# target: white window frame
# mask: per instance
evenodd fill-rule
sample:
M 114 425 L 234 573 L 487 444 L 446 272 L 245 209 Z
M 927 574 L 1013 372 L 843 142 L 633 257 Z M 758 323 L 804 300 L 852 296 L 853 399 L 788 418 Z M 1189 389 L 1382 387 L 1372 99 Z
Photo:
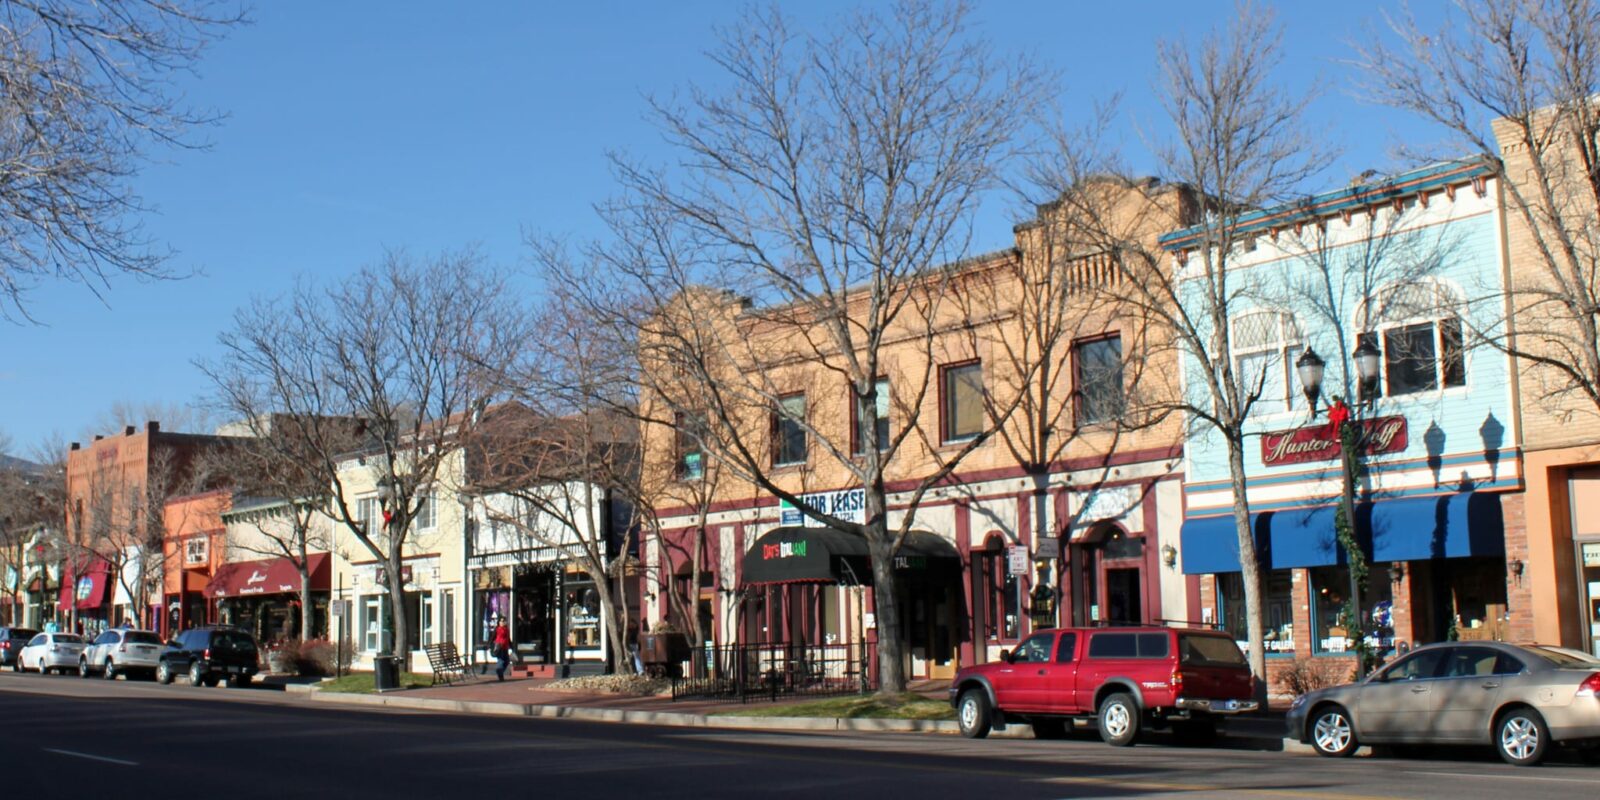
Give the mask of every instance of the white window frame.
M 197 535 L 184 540 L 184 565 L 201 565 L 209 563 L 209 535 Z
M 421 530 L 433 530 L 437 525 L 437 505 L 435 495 L 430 491 L 424 494 L 418 504 L 415 520 L 417 528 Z
M 377 652 L 383 647 L 383 625 L 382 614 L 384 597 L 380 595 L 362 595 L 358 606 L 361 612 L 359 619 L 361 623 L 362 648 L 364 652 Z
M 1374 300 L 1386 300 L 1403 289 L 1431 286 L 1436 298 L 1425 311 L 1431 313 L 1394 313 L 1390 308 L 1380 308 L 1375 321 L 1369 318 L 1370 309 L 1364 304 L 1357 316 L 1362 325 L 1355 333 L 1358 344 L 1363 334 L 1370 335 L 1380 354 L 1380 370 L 1377 397 L 1416 398 L 1451 391 L 1463 391 L 1469 388 L 1471 372 L 1466 338 L 1467 332 L 1459 310 L 1464 304 L 1462 293 L 1450 282 L 1437 278 L 1423 278 L 1403 285 L 1387 284 L 1372 294 Z M 1407 328 L 1424 324 L 1432 328 L 1434 387 L 1396 394 L 1390 392 L 1388 334 L 1398 329 Z M 1443 322 L 1456 319 L 1460 336 L 1462 383 L 1448 387 L 1445 382 Z
M 358 496 L 355 500 L 355 521 L 359 523 L 362 529 L 369 534 L 373 533 L 370 523 L 375 519 L 382 519 L 376 494 Z
M 419 637 L 422 646 L 435 644 L 435 634 L 436 628 L 435 621 L 436 605 L 434 592 L 419 592 Z
M 1230 359 L 1241 390 L 1254 391 L 1255 383 L 1248 380 L 1244 364 L 1245 359 L 1266 356 L 1266 369 L 1276 368 L 1282 370 L 1283 397 L 1271 397 L 1263 393 L 1251 413 L 1266 415 L 1296 411 L 1304 402 L 1294 362 L 1305 349 L 1305 338 L 1293 313 L 1268 309 L 1253 309 L 1235 315 L 1229 322 Z M 1240 326 L 1247 320 L 1264 316 L 1273 317 L 1274 336 L 1269 340 L 1244 345 L 1240 344 Z

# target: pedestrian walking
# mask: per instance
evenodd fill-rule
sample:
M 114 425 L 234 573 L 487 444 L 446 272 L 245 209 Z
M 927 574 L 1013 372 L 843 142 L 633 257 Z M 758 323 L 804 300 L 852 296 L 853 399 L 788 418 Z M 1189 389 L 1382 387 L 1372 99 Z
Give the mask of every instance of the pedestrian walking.
M 497 662 L 497 676 L 500 681 L 504 681 L 506 672 L 509 666 L 510 657 L 511 637 L 504 617 L 499 617 L 493 636 L 493 652 Z

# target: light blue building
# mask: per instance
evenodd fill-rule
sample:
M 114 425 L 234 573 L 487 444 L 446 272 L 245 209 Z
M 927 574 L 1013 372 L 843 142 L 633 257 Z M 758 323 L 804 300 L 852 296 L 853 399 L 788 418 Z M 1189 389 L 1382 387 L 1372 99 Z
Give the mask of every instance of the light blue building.
M 1343 490 L 1338 441 L 1327 412 L 1331 397 L 1347 398 L 1368 434 L 1365 476 L 1358 485 L 1357 529 L 1373 569 L 1363 600 L 1364 623 L 1379 649 L 1454 638 L 1511 639 L 1513 624 L 1532 624 L 1516 588 L 1526 536 L 1521 524 L 1520 437 L 1511 359 L 1482 339 L 1503 316 L 1507 264 L 1499 189 L 1481 160 L 1436 165 L 1243 216 L 1229 277 L 1230 358 L 1242 382 L 1257 394 L 1246 442 L 1247 498 L 1261 564 L 1269 655 L 1340 656 L 1353 644 L 1337 621 L 1350 589 L 1344 554 L 1334 532 L 1334 510 Z M 1181 558 L 1199 618 L 1222 624 L 1245 639 L 1243 596 L 1225 443 L 1215 430 L 1196 420 L 1186 445 L 1185 519 Z M 1202 316 L 1204 269 L 1197 254 L 1204 232 L 1197 227 L 1163 236 L 1191 315 Z M 1316 414 L 1308 403 L 1295 366 L 1311 350 L 1327 362 Z M 1206 402 L 1193 353 L 1186 364 L 1185 387 L 1191 402 Z M 1378 374 L 1363 393 L 1354 351 L 1360 347 Z

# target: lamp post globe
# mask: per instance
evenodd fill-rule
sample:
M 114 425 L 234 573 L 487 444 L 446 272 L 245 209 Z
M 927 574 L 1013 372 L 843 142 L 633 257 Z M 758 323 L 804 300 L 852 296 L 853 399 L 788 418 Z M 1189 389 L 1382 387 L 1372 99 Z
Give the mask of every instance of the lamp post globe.
M 1352 354 L 1362 393 L 1363 399 L 1370 401 L 1376 393 L 1376 384 L 1379 377 L 1381 354 L 1369 336 L 1362 336 L 1357 347 Z
M 1325 362 L 1312 348 L 1308 348 L 1296 361 L 1296 370 L 1303 390 L 1314 417 L 1317 409 L 1317 398 L 1320 394 L 1325 368 Z

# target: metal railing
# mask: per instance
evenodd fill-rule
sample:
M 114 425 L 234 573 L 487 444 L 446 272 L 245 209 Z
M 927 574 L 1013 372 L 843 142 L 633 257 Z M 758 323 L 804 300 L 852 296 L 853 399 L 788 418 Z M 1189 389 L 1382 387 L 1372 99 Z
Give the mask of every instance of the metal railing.
M 741 702 L 799 696 L 828 696 L 871 692 L 876 686 L 876 668 L 874 648 L 860 643 L 815 645 L 795 644 L 736 644 L 702 648 L 692 654 L 682 677 L 675 677 L 672 686 L 672 699 L 692 697 L 735 697 Z

